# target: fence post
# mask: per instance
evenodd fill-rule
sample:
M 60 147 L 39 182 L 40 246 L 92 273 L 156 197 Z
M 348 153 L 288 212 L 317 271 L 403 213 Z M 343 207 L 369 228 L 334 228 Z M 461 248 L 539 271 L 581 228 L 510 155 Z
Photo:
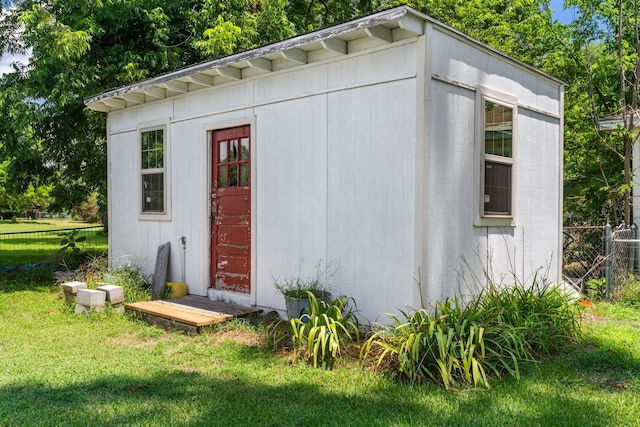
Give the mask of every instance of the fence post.
M 632 273 L 636 273 L 638 271 L 636 267 L 637 267 L 638 258 L 640 254 L 637 247 L 637 242 L 636 242 L 629 245 L 630 257 L 629 264 L 629 268 Z M 631 234 L 630 239 L 637 240 L 638 231 L 634 222 L 631 226 Z
M 611 226 L 608 222 L 605 227 L 605 250 L 606 264 L 605 270 L 606 288 L 606 292 L 605 296 L 608 301 L 610 299 L 611 291 L 613 287 L 613 258 L 612 254 L 613 244 L 613 236 Z

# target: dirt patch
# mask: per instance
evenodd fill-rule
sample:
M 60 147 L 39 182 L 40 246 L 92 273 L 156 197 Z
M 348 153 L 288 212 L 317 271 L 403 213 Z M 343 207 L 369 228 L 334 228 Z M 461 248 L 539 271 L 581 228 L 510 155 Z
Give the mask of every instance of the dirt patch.
M 235 342 L 239 344 L 250 346 L 264 346 L 264 338 L 259 334 L 253 332 L 234 329 L 230 329 L 228 330 L 221 330 L 216 332 L 213 336 L 213 340 L 214 344 L 219 344 L 224 341 L 229 340 Z
M 583 321 L 593 323 L 601 322 L 605 321 L 606 318 L 601 316 L 596 315 L 592 313 L 583 313 L 581 317 Z
M 120 345 L 124 345 L 135 348 L 143 348 L 155 345 L 160 342 L 166 341 L 170 337 L 166 334 L 163 334 L 157 337 L 147 337 L 141 338 L 138 334 L 132 333 L 124 333 L 109 339 L 109 344 Z

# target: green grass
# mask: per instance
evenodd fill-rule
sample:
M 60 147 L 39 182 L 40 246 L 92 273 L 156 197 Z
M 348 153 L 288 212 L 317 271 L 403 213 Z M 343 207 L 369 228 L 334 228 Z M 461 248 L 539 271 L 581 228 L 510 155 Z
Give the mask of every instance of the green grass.
M 0 266 L 16 266 L 47 261 L 61 248 L 60 243 L 62 239 L 69 231 L 51 232 L 49 230 L 86 227 L 99 225 L 76 221 L 62 220 L 40 220 L 14 224 L 7 221 L 0 221 Z M 100 228 L 95 230 L 80 231 L 78 236 L 87 236 L 87 240 L 77 245 L 83 251 L 89 251 L 97 254 L 107 249 L 108 237 Z M 1 233 L 32 232 L 35 231 L 43 233 L 20 234 L 14 235 Z
M 275 354 L 261 343 L 263 326 L 239 322 L 192 337 L 175 332 L 166 332 L 113 312 L 88 316 L 75 314 L 66 307 L 58 286 L 52 286 L 51 273 L 37 270 L 15 274 L 0 274 L 0 371 L 0 426 L 77 425 L 129 425 L 226 426 L 238 425 L 283 426 L 413 426 L 556 426 L 633 426 L 640 420 L 640 309 L 599 304 L 586 312 L 581 342 L 558 349 L 559 355 L 535 365 L 526 366 L 519 383 L 512 378 L 492 382 L 492 388 L 450 392 L 433 384 L 407 385 L 373 372 L 351 356 L 338 360 L 334 371 L 315 369 L 301 362 L 292 367 L 289 354 Z
M 28 220 L 18 220 L 18 222 L 14 223 L 9 220 L 4 220 L 0 221 L 0 233 L 18 232 L 41 231 L 61 229 L 76 228 L 95 226 L 102 225 L 95 223 L 89 223 L 82 221 L 58 218 L 50 218 L 52 219 Z

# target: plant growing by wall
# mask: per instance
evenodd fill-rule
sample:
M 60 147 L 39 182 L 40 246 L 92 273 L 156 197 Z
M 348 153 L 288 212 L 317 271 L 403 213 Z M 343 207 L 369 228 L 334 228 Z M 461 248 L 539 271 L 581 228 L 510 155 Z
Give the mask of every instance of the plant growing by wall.
M 312 363 L 314 367 L 324 367 L 328 369 L 332 369 L 348 343 L 354 341 L 359 341 L 362 322 L 358 314 L 356 302 L 353 298 L 342 295 L 328 303 L 318 299 L 310 290 L 307 296 L 311 306 L 299 317 L 291 318 L 288 322 L 280 320 L 269 326 L 269 335 L 276 346 L 287 338 L 291 338 L 293 364 L 301 357 Z
M 361 348 L 361 358 L 375 357 L 377 368 L 384 368 L 413 383 L 429 380 L 440 382 L 448 389 L 461 385 L 482 386 L 489 387 L 489 378 L 508 375 L 519 379 L 521 362 L 534 360 L 542 355 L 551 353 L 557 346 L 579 335 L 578 305 L 558 287 L 535 280 L 529 287 L 519 283 L 509 287 L 492 284 L 464 305 L 456 298 L 438 302 L 432 311 L 422 309 L 409 314 L 402 312 L 402 318 L 389 314 L 393 324 L 381 328 L 367 339 Z

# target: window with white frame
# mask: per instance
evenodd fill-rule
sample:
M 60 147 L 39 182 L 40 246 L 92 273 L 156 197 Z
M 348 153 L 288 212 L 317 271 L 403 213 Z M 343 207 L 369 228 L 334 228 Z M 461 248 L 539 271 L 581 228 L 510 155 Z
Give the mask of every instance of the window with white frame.
M 485 89 L 480 89 L 480 117 L 481 131 L 478 137 L 481 141 L 481 163 L 479 221 L 480 225 L 512 225 L 515 207 L 515 188 L 516 142 L 515 135 L 517 108 L 517 99 Z
M 167 181 L 167 148 L 165 130 L 166 132 L 166 126 L 160 126 L 151 128 L 141 129 L 139 133 L 140 143 L 141 209 L 141 214 L 145 215 L 158 216 L 167 214 L 168 206 Z

